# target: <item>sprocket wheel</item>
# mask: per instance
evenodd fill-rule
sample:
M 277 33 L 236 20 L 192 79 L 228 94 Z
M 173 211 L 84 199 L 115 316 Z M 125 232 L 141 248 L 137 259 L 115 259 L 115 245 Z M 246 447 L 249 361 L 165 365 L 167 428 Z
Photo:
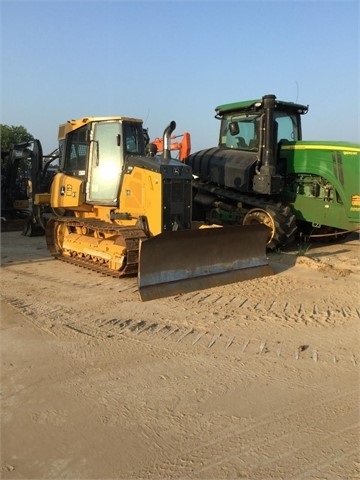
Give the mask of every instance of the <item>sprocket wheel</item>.
M 64 251 L 62 246 L 66 237 L 68 233 L 68 228 L 66 224 L 64 223 L 55 221 L 53 225 L 53 227 L 54 243 L 58 254 L 64 254 Z

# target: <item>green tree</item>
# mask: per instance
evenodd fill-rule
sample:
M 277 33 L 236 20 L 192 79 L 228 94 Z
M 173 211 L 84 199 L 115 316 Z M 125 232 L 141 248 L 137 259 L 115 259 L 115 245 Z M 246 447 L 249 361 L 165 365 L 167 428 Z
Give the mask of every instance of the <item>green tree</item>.
M 34 139 L 34 137 L 29 133 L 25 127 L 21 126 L 11 126 L 0 124 L 1 147 L 1 151 L 4 152 L 8 151 L 13 148 L 13 146 L 17 144 L 22 142 L 26 142 Z

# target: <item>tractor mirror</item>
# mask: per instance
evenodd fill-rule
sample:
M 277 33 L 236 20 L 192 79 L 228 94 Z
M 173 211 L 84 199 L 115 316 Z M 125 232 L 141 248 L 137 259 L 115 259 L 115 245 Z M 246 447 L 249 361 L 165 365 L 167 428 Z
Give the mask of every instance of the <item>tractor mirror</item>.
M 233 136 L 238 135 L 240 131 L 239 130 L 239 126 L 237 122 L 231 122 L 229 125 L 229 129 L 231 136 Z

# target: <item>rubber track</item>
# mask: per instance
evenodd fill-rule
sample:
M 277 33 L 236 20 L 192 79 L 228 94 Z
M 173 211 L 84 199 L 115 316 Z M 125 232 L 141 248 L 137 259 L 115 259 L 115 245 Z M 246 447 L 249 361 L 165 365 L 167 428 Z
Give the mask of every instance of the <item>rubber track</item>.
M 79 219 L 74 217 L 59 217 L 48 220 L 45 233 L 47 246 L 52 256 L 62 261 L 85 268 L 109 276 L 116 278 L 127 276 L 133 276 L 137 274 L 138 268 L 139 240 L 147 238 L 144 231 L 137 227 L 126 227 L 109 224 L 103 221 L 90 219 L 90 220 Z M 55 239 L 54 232 L 55 223 L 63 223 L 70 227 L 84 227 L 101 233 L 113 235 L 121 236 L 125 244 L 127 252 L 127 256 L 125 268 L 121 271 L 113 270 L 103 265 L 95 263 L 79 257 L 71 257 L 63 256 L 60 251 Z
M 268 247 L 270 251 L 280 246 L 284 246 L 292 242 L 295 236 L 297 230 L 296 219 L 289 206 L 279 201 L 275 201 L 271 199 L 265 199 L 262 197 L 255 195 L 251 196 L 219 187 L 203 182 L 199 182 L 194 184 L 199 190 L 201 192 L 205 192 L 225 200 L 229 200 L 235 202 L 240 202 L 248 207 L 249 210 L 253 208 L 261 208 L 273 216 L 276 224 L 276 230 L 274 238 L 270 245 Z
M 247 195 L 240 192 L 233 191 L 204 182 L 198 182 L 193 185 L 200 190 L 198 191 L 204 191 L 210 194 L 218 197 L 225 200 L 231 200 L 235 202 L 241 202 L 253 208 L 261 208 L 266 209 L 266 207 L 271 205 L 275 206 L 279 203 L 269 199 L 263 200 L 265 199 L 261 197 L 256 195 Z M 285 206 L 284 204 L 281 205 Z

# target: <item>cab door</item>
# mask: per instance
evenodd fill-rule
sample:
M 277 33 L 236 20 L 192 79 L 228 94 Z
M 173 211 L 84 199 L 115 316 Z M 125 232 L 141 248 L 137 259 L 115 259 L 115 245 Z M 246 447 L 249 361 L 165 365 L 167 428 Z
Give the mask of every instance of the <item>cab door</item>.
M 88 176 L 87 202 L 97 204 L 116 206 L 118 204 L 119 190 L 123 165 L 123 156 L 121 146 L 121 125 L 119 121 L 106 121 L 102 122 L 95 122 L 92 129 L 90 143 L 90 166 Z

